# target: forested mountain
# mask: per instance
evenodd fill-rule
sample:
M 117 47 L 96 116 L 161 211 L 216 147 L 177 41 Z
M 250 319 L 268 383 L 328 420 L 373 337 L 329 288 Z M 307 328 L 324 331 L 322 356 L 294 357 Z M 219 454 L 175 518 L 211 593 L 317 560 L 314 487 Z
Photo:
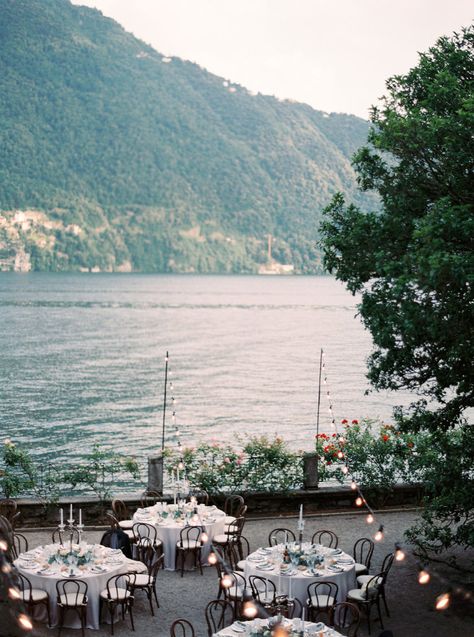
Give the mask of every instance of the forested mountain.
M 273 234 L 273 258 L 282 263 L 293 263 L 299 272 L 318 272 L 317 227 L 321 211 L 335 191 L 341 190 L 360 205 L 349 157 L 366 139 L 368 123 L 352 115 L 320 113 L 308 106 L 250 92 L 179 58 L 166 58 L 96 10 L 72 5 L 66 0 L 0 0 L 0 266 L 21 253 L 37 269 L 81 269 L 161 271 L 253 272 L 266 260 L 266 234 Z

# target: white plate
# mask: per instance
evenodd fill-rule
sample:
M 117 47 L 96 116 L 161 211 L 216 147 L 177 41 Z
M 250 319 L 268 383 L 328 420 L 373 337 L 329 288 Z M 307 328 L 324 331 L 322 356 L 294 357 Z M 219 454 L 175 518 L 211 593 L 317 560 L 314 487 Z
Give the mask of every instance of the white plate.
M 243 626 L 239 624 L 233 624 L 231 627 L 232 630 L 237 633 L 244 633 L 246 630 L 247 629 Z

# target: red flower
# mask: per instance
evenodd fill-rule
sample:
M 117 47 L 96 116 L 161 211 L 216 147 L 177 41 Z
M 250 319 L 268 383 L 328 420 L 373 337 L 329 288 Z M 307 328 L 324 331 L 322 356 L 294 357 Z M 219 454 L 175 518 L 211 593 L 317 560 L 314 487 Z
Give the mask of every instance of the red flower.
M 328 464 L 328 466 L 332 464 L 332 462 L 331 461 L 327 461 L 326 464 L 327 466 Z
M 411 441 L 410 440 L 407 444 L 407 445 L 409 448 L 413 448 L 414 447 L 414 443 Z
M 332 436 L 334 438 L 338 435 L 335 433 L 333 433 Z
M 353 425 L 357 425 L 358 424 L 358 420 L 357 419 L 353 419 L 352 422 Z
M 347 419 L 343 419 L 342 421 L 341 419 L 341 424 L 345 425 L 348 424 L 348 420 Z
M 388 436 L 390 435 L 384 434 L 382 437 L 383 441 L 386 442 L 388 441 L 390 437 Z

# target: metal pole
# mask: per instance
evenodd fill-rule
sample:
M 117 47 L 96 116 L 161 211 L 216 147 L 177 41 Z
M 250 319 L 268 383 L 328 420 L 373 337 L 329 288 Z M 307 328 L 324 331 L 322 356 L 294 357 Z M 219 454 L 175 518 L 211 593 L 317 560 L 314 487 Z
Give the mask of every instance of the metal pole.
M 320 411 L 321 389 L 322 366 L 323 350 L 321 347 L 320 353 L 319 374 L 318 392 L 317 413 L 317 424 L 316 422 L 317 436 L 319 433 Z
M 163 453 L 164 450 L 165 440 L 165 424 L 166 416 L 167 394 L 167 388 L 168 366 L 169 356 L 167 350 L 165 361 L 165 375 L 164 388 L 163 411 L 162 434 L 162 443 L 161 447 Z

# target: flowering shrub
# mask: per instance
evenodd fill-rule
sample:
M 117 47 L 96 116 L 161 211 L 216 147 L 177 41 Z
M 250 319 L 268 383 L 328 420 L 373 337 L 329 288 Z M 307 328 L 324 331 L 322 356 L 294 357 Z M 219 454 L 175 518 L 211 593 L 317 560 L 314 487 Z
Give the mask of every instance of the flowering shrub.
M 426 433 L 415 434 L 403 432 L 388 424 L 377 425 L 375 430 L 376 421 L 365 419 L 361 421 L 354 420 L 350 423 L 345 419 L 341 422 L 342 430 L 339 434 L 319 434 L 316 438 L 316 448 L 319 458 L 319 476 L 322 481 L 332 479 L 342 482 L 347 481 L 346 467 L 360 486 L 365 489 L 371 489 L 384 499 L 397 483 L 415 483 L 423 480 L 423 470 L 418 458 L 420 452 L 426 453 Z
M 250 438 L 239 451 L 228 445 L 221 445 L 217 442 L 209 443 L 200 443 L 196 448 L 185 448 L 182 455 L 187 477 L 192 486 L 205 490 L 211 494 L 242 492 L 280 492 L 303 487 L 303 470 L 301 454 L 290 451 L 281 437 L 270 439 L 265 436 Z M 177 467 L 180 458 L 177 452 L 168 450 L 166 454 L 166 467 L 170 472 Z

